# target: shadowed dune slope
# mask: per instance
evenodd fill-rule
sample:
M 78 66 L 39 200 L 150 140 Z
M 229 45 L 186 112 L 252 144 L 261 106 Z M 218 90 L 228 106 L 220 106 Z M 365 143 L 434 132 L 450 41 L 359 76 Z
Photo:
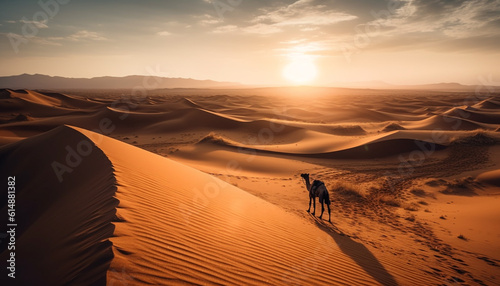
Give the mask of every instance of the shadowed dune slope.
M 63 126 L 37 136 L 0 148 L 0 173 L 5 176 L 15 176 L 16 186 L 16 261 L 16 280 L 8 278 L 4 266 L 1 272 L 0 285 L 81 285 L 104 284 L 106 280 L 106 272 L 113 255 L 109 239 L 114 229 L 111 221 L 116 211 L 117 200 L 113 197 L 116 189 L 112 166 L 106 156 L 89 140 L 81 133 L 71 128 Z M 61 174 L 61 182 L 51 166 L 55 162 L 69 166 L 71 173 Z M 7 223 L 7 193 L 0 197 L 1 220 Z M 0 259 L 5 262 L 10 254 L 5 240 L 1 240 Z M 82 151 L 86 156 L 75 155 L 76 150 Z M 2 224 L 1 232 L 5 233 L 6 224 Z

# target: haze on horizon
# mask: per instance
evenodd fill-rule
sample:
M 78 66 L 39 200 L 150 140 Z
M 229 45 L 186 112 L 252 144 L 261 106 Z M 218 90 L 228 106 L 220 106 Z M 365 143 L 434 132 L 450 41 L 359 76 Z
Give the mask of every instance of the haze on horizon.
M 346 1 L 303 0 L 281 1 L 248 0 L 120 1 L 47 0 L 35 1 L 19 0 L 0 3 L 0 76 L 33 73 L 72 77 L 147 75 L 154 71 L 154 75 L 237 82 L 248 84 L 281 85 L 289 84 L 332 85 L 337 83 L 379 80 L 396 84 L 418 84 L 442 82 L 458 82 L 464 84 L 478 84 L 483 79 L 489 79 L 491 84 L 500 85 L 500 0 L 472 0 L 466 1 L 436 0 L 370 1 L 366 0 Z

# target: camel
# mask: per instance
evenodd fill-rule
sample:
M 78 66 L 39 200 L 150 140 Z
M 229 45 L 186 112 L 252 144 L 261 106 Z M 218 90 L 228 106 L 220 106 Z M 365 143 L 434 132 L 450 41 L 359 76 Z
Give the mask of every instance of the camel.
M 306 187 L 309 193 L 309 209 L 306 211 L 310 213 L 311 201 L 313 201 L 314 209 L 312 215 L 315 215 L 315 198 L 318 197 L 322 207 L 321 214 L 319 217 L 321 220 L 324 210 L 324 203 L 327 205 L 329 217 L 329 222 L 331 222 L 330 218 L 331 214 L 330 209 L 330 204 L 329 193 L 325 185 L 322 181 L 316 180 L 313 181 L 312 186 L 309 179 L 309 174 L 305 174 L 301 174 L 301 177 L 305 180 Z

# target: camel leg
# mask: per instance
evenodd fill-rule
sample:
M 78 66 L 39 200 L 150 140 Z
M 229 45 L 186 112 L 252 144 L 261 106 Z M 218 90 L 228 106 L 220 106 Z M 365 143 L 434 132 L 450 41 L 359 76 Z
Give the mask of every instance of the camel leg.
M 312 198 L 310 197 L 309 203 L 309 207 L 307 211 L 309 213 L 310 212 L 311 202 Z
M 314 209 L 312 215 L 315 215 L 315 209 L 316 205 L 315 201 L 316 203 L 315 197 L 311 198 L 313 199 L 313 205 Z
M 321 206 L 322 210 L 321 208 L 321 213 L 319 217 L 321 220 L 322 218 L 322 216 L 324 212 L 324 206 L 323 202 L 321 202 Z
M 327 204 L 328 212 L 329 216 L 329 220 L 327 221 L 331 222 L 331 215 L 330 206 L 331 205 Z

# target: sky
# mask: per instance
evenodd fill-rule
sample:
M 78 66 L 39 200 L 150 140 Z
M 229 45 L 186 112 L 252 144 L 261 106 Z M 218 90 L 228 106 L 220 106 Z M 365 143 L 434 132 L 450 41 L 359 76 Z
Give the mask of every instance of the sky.
M 445 82 L 458 82 L 464 84 L 478 84 L 486 78 L 500 86 L 500 0 L 403 0 L 399 1 L 367 0 L 297 0 L 283 1 L 261 0 L 108 0 L 42 0 L 38 1 L 16 0 L 2 0 L 0 6 L 0 76 L 37 73 L 55 76 L 78 77 L 153 75 L 236 82 L 247 84 L 272 85 L 286 85 L 301 84 L 331 86 L 340 83 L 379 81 L 395 84 L 419 84 Z

